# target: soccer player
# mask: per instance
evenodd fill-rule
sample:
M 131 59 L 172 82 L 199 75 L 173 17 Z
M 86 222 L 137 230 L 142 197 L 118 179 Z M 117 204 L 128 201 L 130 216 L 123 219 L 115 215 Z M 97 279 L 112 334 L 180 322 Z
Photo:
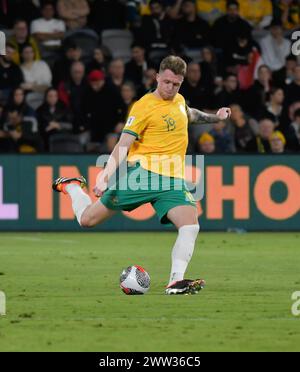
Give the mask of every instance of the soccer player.
M 183 278 L 193 253 L 195 243 L 199 230 L 198 217 L 194 198 L 188 191 L 184 182 L 184 159 L 188 143 L 188 124 L 195 123 L 213 123 L 228 119 L 231 113 L 229 108 L 220 108 L 216 114 L 208 114 L 186 106 L 184 97 L 178 93 L 186 72 L 186 63 L 180 58 L 176 56 L 169 56 L 162 60 L 157 78 L 157 87 L 155 91 L 145 95 L 133 105 L 119 141 L 110 156 L 104 169 L 97 178 L 96 185 L 93 190 L 100 200 L 92 204 L 90 197 L 82 190 L 86 185 L 86 181 L 83 177 L 75 178 L 58 178 L 53 184 L 53 190 L 67 194 L 71 197 L 73 209 L 79 223 L 83 227 L 92 227 L 104 221 L 114 215 L 117 210 L 123 210 L 130 211 L 146 203 L 150 202 L 154 208 L 162 224 L 171 223 L 178 229 L 178 236 L 173 248 L 171 258 L 172 262 L 169 283 L 166 288 L 166 294 L 191 294 L 199 292 L 205 286 L 205 281 L 201 279 L 192 280 Z M 123 189 L 116 187 L 112 187 L 109 183 L 119 166 L 126 157 L 128 168 L 127 181 L 134 172 L 139 172 L 140 189 L 134 191 L 129 184 Z M 155 187 L 149 187 L 149 182 L 152 178 L 157 180 Z M 170 159 L 177 159 L 172 163 L 173 167 L 167 166 Z M 122 181 L 118 179 L 116 185 Z M 163 187 L 166 183 L 169 187 Z

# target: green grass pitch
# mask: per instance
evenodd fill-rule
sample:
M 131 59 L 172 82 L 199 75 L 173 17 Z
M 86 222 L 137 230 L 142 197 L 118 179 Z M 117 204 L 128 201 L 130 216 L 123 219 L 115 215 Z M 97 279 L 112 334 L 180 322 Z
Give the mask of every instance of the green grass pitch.
M 176 237 L 175 232 L 152 233 L 0 233 L 0 290 L 5 292 L 7 299 L 7 315 L 0 318 L 0 351 L 300 351 L 300 316 L 296 317 L 291 314 L 292 293 L 300 290 L 300 233 L 200 233 L 194 256 L 188 271 L 188 277 L 205 277 L 208 286 L 196 296 L 164 296 L 164 287 L 169 276 L 170 252 Z M 149 271 L 152 282 L 150 292 L 143 296 L 127 296 L 120 291 L 118 280 L 121 269 L 132 264 L 139 264 Z

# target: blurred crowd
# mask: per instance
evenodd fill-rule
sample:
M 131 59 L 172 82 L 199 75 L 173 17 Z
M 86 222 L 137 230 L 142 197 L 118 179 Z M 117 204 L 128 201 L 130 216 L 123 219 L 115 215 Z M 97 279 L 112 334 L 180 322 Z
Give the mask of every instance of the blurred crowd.
M 0 29 L 6 33 L 6 55 L 0 56 L 0 153 L 82 153 L 110 153 L 117 142 L 133 103 L 156 86 L 156 73 L 161 59 L 169 54 L 180 55 L 188 64 L 187 75 L 180 91 L 189 106 L 208 112 L 215 112 L 219 107 L 229 106 L 233 112 L 230 120 L 212 125 L 190 125 L 189 130 L 189 153 L 300 153 L 300 57 L 292 53 L 292 33 L 300 28 L 300 0 L 137 0 L 133 1 L 115 0 L 0 0 Z

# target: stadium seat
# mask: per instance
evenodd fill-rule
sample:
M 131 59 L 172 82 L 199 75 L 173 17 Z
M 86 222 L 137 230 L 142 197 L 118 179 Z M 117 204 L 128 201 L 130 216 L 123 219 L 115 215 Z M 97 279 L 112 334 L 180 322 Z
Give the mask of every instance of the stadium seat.
M 184 54 L 188 57 L 192 59 L 193 61 L 198 63 L 202 61 L 201 54 L 201 49 L 199 48 L 195 48 L 191 49 L 187 48 L 184 50 Z
M 51 153 L 81 153 L 84 151 L 84 147 L 80 144 L 78 136 L 72 134 L 62 133 L 57 133 L 59 134 L 54 134 L 50 137 L 49 142 L 49 149 Z
M 104 30 L 101 35 L 102 40 L 102 44 L 104 45 L 111 51 L 113 58 L 121 58 L 126 62 L 130 60 L 131 56 L 131 46 L 133 39 L 132 33 L 128 30 L 112 29 Z

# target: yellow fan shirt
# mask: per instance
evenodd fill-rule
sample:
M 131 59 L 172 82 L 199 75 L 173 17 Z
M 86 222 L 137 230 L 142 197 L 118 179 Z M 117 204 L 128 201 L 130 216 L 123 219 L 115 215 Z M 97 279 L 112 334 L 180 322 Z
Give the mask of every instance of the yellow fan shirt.
M 247 1 L 241 1 L 239 2 L 240 6 L 240 16 L 244 18 L 248 21 L 255 26 L 256 26 L 262 21 L 264 17 L 268 16 L 272 16 L 272 4 L 270 0 L 249 0 Z
M 188 142 L 188 119 L 185 100 L 183 96 L 178 93 L 173 100 L 163 100 L 152 93 L 148 93 L 135 103 L 130 112 L 125 126 L 122 132 L 131 134 L 135 136 L 136 140 L 132 145 L 129 151 L 127 161 L 132 162 L 139 161 L 142 167 L 147 170 L 169 177 L 184 178 L 184 170 L 185 158 Z

